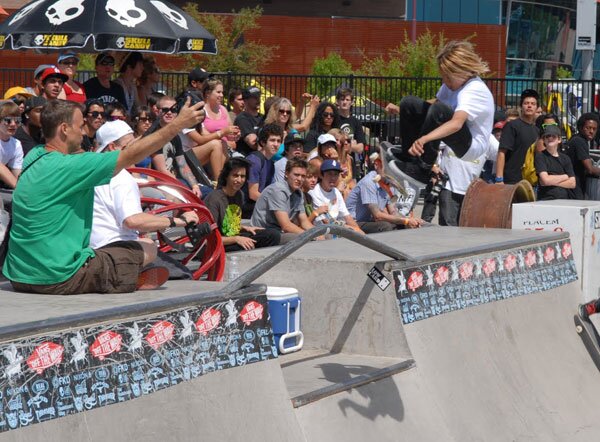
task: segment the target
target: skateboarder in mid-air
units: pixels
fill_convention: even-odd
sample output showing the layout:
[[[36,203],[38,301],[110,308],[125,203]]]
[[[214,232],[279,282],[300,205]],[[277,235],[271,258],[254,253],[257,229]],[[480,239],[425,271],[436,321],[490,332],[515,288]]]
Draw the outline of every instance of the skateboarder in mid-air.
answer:
[[[389,103],[385,110],[393,114],[400,114],[400,125],[403,149],[401,153],[392,151],[398,161],[397,166],[405,173],[422,182],[428,182],[431,169],[437,158],[440,141],[452,148],[457,157],[467,161],[476,160],[487,151],[493,124],[494,102],[492,94],[480,76],[490,71],[488,66],[474,50],[472,44],[466,41],[449,41],[436,57],[443,83],[433,100],[425,101],[417,97],[407,96],[402,99],[399,106]]]

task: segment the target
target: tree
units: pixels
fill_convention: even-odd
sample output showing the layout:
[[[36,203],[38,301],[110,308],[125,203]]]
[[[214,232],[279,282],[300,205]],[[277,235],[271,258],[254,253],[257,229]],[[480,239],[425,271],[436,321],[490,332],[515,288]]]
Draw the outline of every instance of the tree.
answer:
[[[318,95],[323,99],[342,83],[346,81],[348,76],[353,74],[353,69],[350,63],[336,52],[330,52],[325,58],[318,58],[314,60],[311,70],[312,75],[317,77],[310,78],[306,89],[312,94]]]
[[[258,20],[262,14],[262,8],[258,6],[251,8],[243,8],[238,12],[233,11],[233,17],[201,13],[196,3],[186,3],[183,9],[208,30],[217,40],[218,53],[216,56],[187,54],[183,55],[187,62],[186,68],[190,69],[199,65],[210,72],[260,73],[273,57],[274,51],[279,47],[265,45],[259,42],[250,41],[246,40],[246,34],[260,27]]]

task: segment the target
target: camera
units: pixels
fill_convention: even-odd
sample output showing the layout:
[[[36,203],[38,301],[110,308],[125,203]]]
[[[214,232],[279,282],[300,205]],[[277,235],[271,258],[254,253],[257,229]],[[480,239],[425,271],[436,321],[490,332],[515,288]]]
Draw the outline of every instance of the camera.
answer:
[[[176,100],[177,106],[179,112],[184,106],[189,96],[190,99],[190,107],[198,103],[204,101],[200,93],[195,91],[187,90],[179,95]]]
[[[431,178],[426,188],[427,195],[426,193],[425,201],[431,203],[436,203],[439,197],[441,191],[445,186],[449,178],[447,174],[443,172],[437,173],[432,173]]]
[[[198,224],[193,222],[186,225],[185,229],[189,239],[192,244],[194,245],[198,243],[211,233],[212,229],[209,223],[205,222]]]

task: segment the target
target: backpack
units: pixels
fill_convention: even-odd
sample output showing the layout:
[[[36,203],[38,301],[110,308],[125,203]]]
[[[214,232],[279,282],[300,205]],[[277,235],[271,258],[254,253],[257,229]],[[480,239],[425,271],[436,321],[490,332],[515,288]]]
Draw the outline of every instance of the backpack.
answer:
[[[536,141],[528,148],[522,168],[522,175],[523,179],[528,181],[532,186],[537,186],[538,182],[538,178],[534,163],[536,151]]]

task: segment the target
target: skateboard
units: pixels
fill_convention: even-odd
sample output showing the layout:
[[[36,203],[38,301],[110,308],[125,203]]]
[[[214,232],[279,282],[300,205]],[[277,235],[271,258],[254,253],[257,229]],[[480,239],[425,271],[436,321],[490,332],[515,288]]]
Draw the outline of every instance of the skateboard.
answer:
[[[578,313],[574,317],[574,321],[576,328],[576,330],[582,340],[596,367],[600,370],[600,336],[599,336],[595,326],[588,320],[583,319]]]

